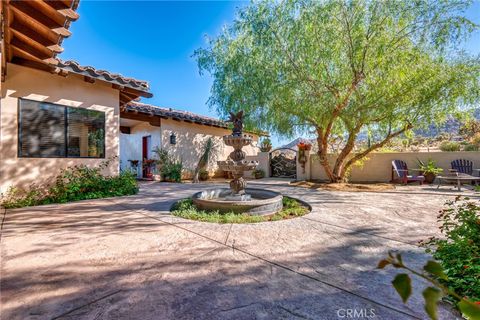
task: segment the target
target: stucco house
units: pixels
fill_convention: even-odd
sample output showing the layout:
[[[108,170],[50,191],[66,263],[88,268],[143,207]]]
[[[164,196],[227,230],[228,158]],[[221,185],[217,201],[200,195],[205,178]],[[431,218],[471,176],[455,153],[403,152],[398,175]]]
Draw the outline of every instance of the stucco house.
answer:
[[[213,139],[215,147],[208,168],[211,175],[219,175],[216,160],[225,160],[233,149],[222,142],[222,137],[232,133],[227,124],[221,120],[188,112],[155,106],[137,102],[131,102],[124,105],[120,108],[120,163],[121,169],[131,168],[131,160],[149,159],[153,157],[152,150],[157,147],[165,149],[182,161],[184,168],[184,178],[191,178],[194,170],[203,151],[204,144],[209,137]],[[250,133],[254,138],[253,144],[243,148],[247,155],[252,156],[256,155],[258,151],[258,134]]]
[[[157,107],[138,102],[140,97],[152,97],[148,83],[143,81],[87,66],[83,66],[74,61],[63,61],[56,56],[62,51],[61,45],[64,38],[70,36],[69,24],[79,18],[76,12],[79,0],[46,1],[42,0],[32,1],[2,1],[0,9],[2,23],[1,54],[0,147],[0,192],[4,192],[11,186],[26,187],[33,183],[42,184],[55,177],[62,168],[79,164],[96,165],[106,159],[113,159],[105,174],[116,174],[128,165],[128,160],[150,158],[152,149],[157,146],[169,149],[183,159],[186,169],[192,169],[198,160],[201,143],[210,135],[217,140],[228,131],[222,121],[186,112]],[[224,156],[231,151],[221,146],[214,157]],[[246,153],[255,154],[257,148],[251,147]]]

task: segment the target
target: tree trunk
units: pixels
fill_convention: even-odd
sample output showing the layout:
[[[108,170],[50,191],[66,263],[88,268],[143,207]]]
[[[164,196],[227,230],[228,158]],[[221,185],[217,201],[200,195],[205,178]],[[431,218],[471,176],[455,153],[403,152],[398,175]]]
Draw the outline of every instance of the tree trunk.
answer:
[[[318,153],[320,164],[322,165],[329,180],[332,182],[335,180],[335,176],[331,167],[328,161],[328,157],[327,150],[328,142],[324,136],[320,131],[320,128],[318,131],[317,141],[318,149],[317,155]]]
[[[393,133],[390,133],[381,141],[372,145],[365,150],[351,157],[349,157],[354,147],[356,136],[358,132],[356,129],[350,134],[346,144],[336,159],[333,171],[328,161],[328,157],[327,150],[328,142],[324,136],[319,134],[317,138],[317,142],[319,146],[318,154],[320,159],[320,163],[323,167],[327,176],[331,183],[338,183],[345,182],[345,175],[349,168],[358,161],[362,159],[371,152],[383,146],[393,138],[412,128],[412,124],[408,124],[407,126]]]

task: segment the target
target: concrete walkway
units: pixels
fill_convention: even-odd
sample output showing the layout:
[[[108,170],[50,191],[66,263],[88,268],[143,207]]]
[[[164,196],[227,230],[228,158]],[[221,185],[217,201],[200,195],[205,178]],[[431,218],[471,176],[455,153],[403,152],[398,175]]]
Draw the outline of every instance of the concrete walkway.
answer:
[[[350,317],[377,319],[425,319],[421,291],[425,284],[418,279],[414,280],[415,293],[407,306],[403,304],[390,284],[397,271],[392,269],[376,270],[377,263],[390,250],[399,250],[409,265],[420,269],[428,257],[415,243],[437,233],[436,214],[444,202],[453,197],[454,193],[437,193],[426,189],[398,190],[393,193],[328,192],[291,187],[284,183],[264,181],[262,186],[305,200],[312,205],[313,211],[304,217],[283,221],[242,225],[222,225],[190,221],[171,216],[168,211],[173,202],[213,185],[144,183],[139,194],[135,196],[8,210],[4,216],[1,238],[1,319],[342,319]],[[456,319],[455,313],[446,306],[441,306],[441,319]]]

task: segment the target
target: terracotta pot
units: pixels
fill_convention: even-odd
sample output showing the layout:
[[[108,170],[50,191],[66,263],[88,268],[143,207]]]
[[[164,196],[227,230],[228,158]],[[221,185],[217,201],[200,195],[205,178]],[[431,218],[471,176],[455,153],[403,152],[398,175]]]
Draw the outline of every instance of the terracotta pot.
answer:
[[[432,184],[434,181],[436,177],[436,174],[432,173],[421,173],[425,178],[425,183]]]
[[[207,172],[200,172],[199,175],[199,177],[198,177],[200,181],[204,181],[208,180],[209,176],[209,173]]]

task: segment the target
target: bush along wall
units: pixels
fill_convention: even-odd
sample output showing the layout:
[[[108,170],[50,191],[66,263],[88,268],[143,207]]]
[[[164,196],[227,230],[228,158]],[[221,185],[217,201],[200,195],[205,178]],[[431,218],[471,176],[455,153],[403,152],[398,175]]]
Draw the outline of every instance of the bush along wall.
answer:
[[[108,176],[102,175],[101,171],[110,165],[111,160],[107,160],[95,167],[89,167],[85,165],[79,165],[63,169],[56,178],[54,183],[49,186],[38,186],[32,185],[28,190],[24,190],[13,187],[8,190],[6,194],[2,194],[0,200],[1,205],[7,208],[15,208],[55,203],[64,203],[74,201],[136,194],[138,191],[138,185],[135,175],[129,171],[123,172],[116,176]]]

